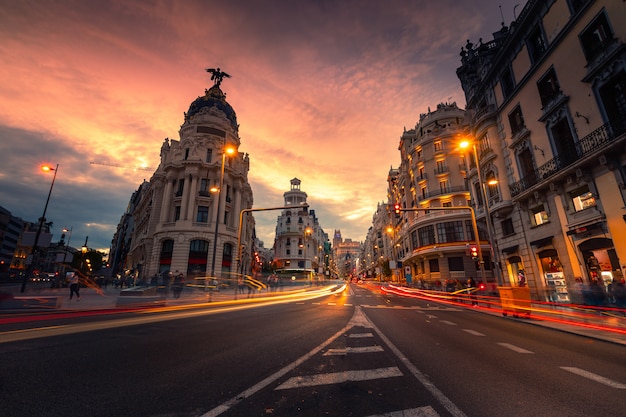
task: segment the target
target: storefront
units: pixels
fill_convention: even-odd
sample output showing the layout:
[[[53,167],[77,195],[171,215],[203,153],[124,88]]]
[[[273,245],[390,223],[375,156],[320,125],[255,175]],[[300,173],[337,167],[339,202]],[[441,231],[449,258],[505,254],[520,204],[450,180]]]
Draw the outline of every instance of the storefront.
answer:
[[[556,249],[552,248],[546,248],[537,252],[537,256],[546,291],[546,297],[548,301],[557,302],[570,303],[570,298],[562,264],[559,257]],[[531,242],[531,246],[538,248],[542,248],[552,243],[553,237],[550,236]]]
[[[623,280],[623,275],[618,257],[613,245],[612,239],[601,237],[587,239],[580,243],[578,247],[584,259],[587,274],[588,282],[597,281],[602,285],[606,292],[609,286],[614,280],[619,281]]]

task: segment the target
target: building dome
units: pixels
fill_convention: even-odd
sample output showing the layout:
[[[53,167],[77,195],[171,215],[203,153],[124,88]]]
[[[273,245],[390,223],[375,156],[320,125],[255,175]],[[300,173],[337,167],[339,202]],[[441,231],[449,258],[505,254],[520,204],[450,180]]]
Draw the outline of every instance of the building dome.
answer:
[[[185,121],[188,121],[192,117],[198,113],[204,108],[210,109],[214,106],[225,114],[227,118],[235,130],[237,126],[236,114],[233,108],[226,101],[226,95],[221,90],[218,85],[214,85],[213,87],[205,91],[205,95],[199,97],[192,102],[187,113],[185,113]]]

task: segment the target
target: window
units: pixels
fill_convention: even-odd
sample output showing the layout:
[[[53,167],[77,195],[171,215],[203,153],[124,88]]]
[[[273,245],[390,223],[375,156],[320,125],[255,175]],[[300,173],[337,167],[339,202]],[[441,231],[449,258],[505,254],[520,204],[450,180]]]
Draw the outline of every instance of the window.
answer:
[[[445,160],[439,160],[437,161],[436,162],[436,172],[438,173],[442,173],[447,172],[447,169],[446,165]]]
[[[426,169],[422,166],[418,168],[419,173],[419,177],[421,181],[422,180],[426,178],[424,170]]]
[[[418,158],[422,158],[422,149],[420,148],[421,149],[417,149],[417,152],[416,150],[417,156]]]
[[[445,193],[449,192],[448,181],[446,180],[441,180],[439,183],[441,193]]]
[[[184,188],[184,179],[180,179],[179,181],[178,179],[178,185],[176,193],[176,197],[178,197],[182,196]]]
[[[208,206],[198,206],[196,222],[203,223],[208,223],[208,213],[209,209]]]
[[[513,74],[510,68],[506,68],[502,74],[500,79],[502,91],[504,98],[508,98],[513,91],[515,86],[515,82],[513,76]]]
[[[573,205],[575,212],[581,211],[588,208],[596,206],[596,202],[588,186],[586,185],[570,192],[569,194],[572,200]]]
[[[187,160],[189,156],[190,151],[189,148],[187,148],[185,149],[184,160]]]
[[[209,189],[209,182],[208,178],[202,178],[200,182],[200,186],[199,195],[202,196],[210,196]]]
[[[434,151],[436,152],[440,152],[442,149],[442,144],[439,140],[438,142],[434,142]]]
[[[613,32],[609,24],[606,14],[603,12],[579,35],[580,43],[581,41],[583,51],[588,62],[593,60],[595,58],[604,50],[613,39]]]
[[[291,246],[291,238],[287,238],[286,242],[286,246]]]
[[[434,226],[433,225],[429,225],[429,226],[422,227],[418,229],[419,236],[420,240],[420,246],[432,245],[436,243],[435,238]]]
[[[420,192],[421,190],[422,199],[426,199],[427,192],[427,188],[425,187],[421,187],[421,188]]]
[[[176,221],[180,220],[181,208],[181,206],[175,206],[174,215],[174,221]]]
[[[207,149],[205,158],[205,162],[207,163],[211,163],[212,161],[212,149]]]
[[[463,225],[463,221],[455,221],[451,222],[437,223],[437,239],[438,243],[455,242],[464,241]]]
[[[463,258],[461,257],[449,257],[448,260],[448,266],[450,271],[464,271],[465,269],[464,270]]]
[[[434,272],[438,272],[440,271],[438,259],[434,258],[436,259],[429,259],[429,268],[431,273]]]
[[[203,275],[205,275],[206,271],[207,263],[208,251],[209,245],[207,241],[203,240],[191,240],[189,248],[189,253],[187,271],[187,277],[193,277]]]
[[[537,62],[543,55],[546,50],[545,40],[540,26],[537,26],[530,34],[527,40],[527,45],[530,57],[533,64]]]
[[[503,236],[509,236],[514,234],[515,232],[512,219],[508,218],[501,222],[501,224]]]
[[[532,223],[534,226],[538,226],[549,222],[548,214],[543,205],[541,205],[531,209],[532,215],[532,220],[531,218]]]
[[[525,124],[520,106],[518,104],[508,117],[511,130],[511,135],[514,136],[518,133],[522,131],[525,126]]]
[[[542,104],[544,107],[552,101],[560,92],[560,88],[556,74],[554,68],[551,68],[538,82],[537,84]]]

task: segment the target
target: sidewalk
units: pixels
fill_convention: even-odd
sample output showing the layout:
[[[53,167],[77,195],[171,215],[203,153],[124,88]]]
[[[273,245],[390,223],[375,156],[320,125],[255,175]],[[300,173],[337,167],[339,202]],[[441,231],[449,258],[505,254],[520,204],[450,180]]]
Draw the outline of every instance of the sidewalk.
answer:
[[[235,294],[235,290],[225,290],[209,292],[186,286],[179,298],[174,298],[170,290],[165,297],[161,295],[142,296],[138,295],[122,295],[122,289],[111,286],[104,288],[80,288],[80,300],[75,296],[70,300],[70,288],[50,288],[46,286],[27,286],[25,292],[21,293],[19,284],[7,284],[0,287],[0,294],[4,294],[0,299],[0,314],[12,312],[40,312],[48,310],[62,310],[66,311],[89,310],[104,310],[128,307],[129,308],[140,306],[168,306],[200,303],[219,302],[245,299],[271,295],[279,295],[284,293],[280,291],[272,293],[265,291],[260,292],[256,291],[249,296],[247,292]]]
[[[617,311],[617,309],[593,309],[582,306],[563,305],[554,303],[531,301],[529,306],[519,306],[519,318],[514,317],[510,312],[508,318],[532,325],[541,326],[565,332],[576,334],[595,339],[620,344],[626,346],[626,316],[624,311]],[[425,291],[402,287],[395,287],[384,290],[381,286],[381,290],[400,296],[411,296],[417,293],[419,298],[427,298],[433,301],[465,308],[486,314],[503,317],[501,302],[499,297],[477,296],[478,306],[471,306],[470,299],[461,295],[454,297],[444,292]],[[525,311],[531,313],[526,316]],[[453,301],[458,299],[462,302]]]

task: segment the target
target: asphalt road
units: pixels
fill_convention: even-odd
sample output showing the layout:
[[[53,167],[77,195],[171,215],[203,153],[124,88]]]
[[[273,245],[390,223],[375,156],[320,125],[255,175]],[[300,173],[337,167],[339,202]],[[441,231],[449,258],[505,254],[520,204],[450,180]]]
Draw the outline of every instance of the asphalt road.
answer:
[[[626,353],[623,346],[551,330],[509,318],[487,315],[469,308],[454,308],[411,299],[389,298],[352,284],[343,294],[235,309],[219,306],[122,314],[106,317],[80,317],[28,323],[0,331],[0,409],[3,416],[413,416],[429,417],[444,416],[626,416]]]

